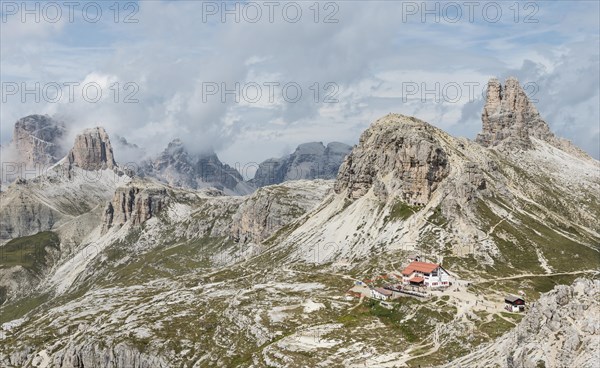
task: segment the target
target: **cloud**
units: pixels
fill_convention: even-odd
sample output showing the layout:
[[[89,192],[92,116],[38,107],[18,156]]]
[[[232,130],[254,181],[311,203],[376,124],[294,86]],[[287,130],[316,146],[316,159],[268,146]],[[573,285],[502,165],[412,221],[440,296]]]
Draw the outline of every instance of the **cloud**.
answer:
[[[598,18],[578,4],[559,2],[539,4],[535,24],[523,23],[523,8],[518,23],[506,5],[501,22],[488,23],[479,14],[474,22],[422,22],[419,15],[402,22],[406,10],[402,2],[336,2],[337,7],[325,9],[322,2],[317,23],[310,3],[300,3],[303,17],[295,24],[282,18],[283,3],[276,9],[274,22],[269,21],[265,7],[260,21],[251,23],[244,20],[221,22],[220,14],[203,18],[206,2],[141,1],[134,16],[138,23],[113,22],[109,16],[95,24],[79,21],[15,32],[3,32],[21,24],[2,24],[2,79],[88,83],[94,81],[102,86],[104,98],[98,102],[22,103],[13,100],[4,105],[0,114],[2,142],[9,140],[13,122],[29,113],[52,113],[69,120],[72,132],[88,126],[104,125],[111,134],[118,134],[146,149],[146,154],[156,154],[171,140],[179,136],[192,151],[215,149],[226,162],[258,161],[275,156],[305,141],[339,141],[354,144],[363,130],[378,117],[390,112],[415,115],[455,134],[473,138],[480,129],[481,97],[467,98],[465,83],[479,83],[476,91],[481,92],[489,77],[513,75],[538,85],[539,110],[555,131],[593,153],[598,134]],[[458,101],[446,101],[443,96],[421,98],[422,89],[434,89],[437,82],[442,87],[455,83],[461,86],[463,95]],[[243,94],[236,103],[230,95],[221,96],[222,89],[234,90],[237,82],[243,88],[251,83],[262,86],[262,97],[255,102]],[[301,87],[303,97],[297,102],[287,102],[282,87],[291,81]],[[421,91],[408,97],[405,88],[407,82],[417,83]],[[278,83],[271,101],[264,83]],[[138,103],[126,103],[122,100],[133,91]],[[219,85],[217,94],[207,94],[207,85]],[[331,13],[338,23],[325,23],[323,18]],[[323,99],[332,94],[338,103],[326,103]],[[115,82],[120,97],[114,102]],[[5,46],[6,34],[10,34],[10,42]]]

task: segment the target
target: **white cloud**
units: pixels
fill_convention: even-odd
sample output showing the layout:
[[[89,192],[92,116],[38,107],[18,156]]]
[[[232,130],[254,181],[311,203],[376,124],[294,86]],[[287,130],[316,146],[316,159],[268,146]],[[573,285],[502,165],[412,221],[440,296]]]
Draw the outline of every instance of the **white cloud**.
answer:
[[[160,151],[172,138],[181,137],[193,150],[215,148],[227,162],[260,161],[305,141],[341,141],[354,144],[362,131],[375,119],[389,112],[412,114],[457,134],[473,137],[480,128],[481,99],[471,103],[463,98],[456,102],[410,99],[403,101],[402,81],[430,87],[436,84],[475,82],[483,85],[490,76],[515,74],[523,81],[539,83],[540,111],[554,129],[590,151],[598,138],[598,20],[591,13],[569,3],[540,3],[539,24],[515,23],[509,20],[495,24],[462,22],[458,24],[402,23],[402,2],[339,2],[338,24],[315,23],[308,3],[303,3],[303,18],[297,23],[274,21],[221,23],[216,17],[202,23],[202,2],[147,1],[139,3],[138,23],[69,24],[2,33],[2,77],[63,81],[98,81],[105,89],[114,83],[134,82],[140,88],[135,97],[141,102],[130,104],[102,101],[98,103],[23,104],[15,103],[4,104],[0,117],[3,143],[9,138],[13,122],[27,113],[52,112],[70,119],[76,129],[93,124],[104,124],[111,133],[118,134],[154,153]],[[267,101],[265,90],[259,102],[222,103],[219,97],[203,100],[205,82],[224,83],[231,88],[236,83],[295,82],[302,86],[303,98],[295,104],[286,102],[277,88],[274,102]],[[325,83],[334,82],[339,88],[336,104],[314,103],[312,85],[319,83],[321,100]],[[6,33],[11,33],[9,47],[4,44]],[[3,30],[14,27],[23,25],[3,24]]]

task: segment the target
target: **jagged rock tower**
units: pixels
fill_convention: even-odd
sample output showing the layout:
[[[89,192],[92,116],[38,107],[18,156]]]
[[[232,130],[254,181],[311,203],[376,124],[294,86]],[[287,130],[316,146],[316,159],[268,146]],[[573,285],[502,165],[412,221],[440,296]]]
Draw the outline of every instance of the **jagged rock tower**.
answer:
[[[116,163],[114,159],[112,147],[107,133],[101,126],[95,128],[87,129],[76,137],[75,142],[73,147],[67,156],[68,164],[69,168],[76,166],[85,170],[93,170],[112,169],[116,167]]]
[[[477,136],[476,141],[487,147],[505,144],[525,149],[532,148],[531,136],[546,141],[552,141],[556,138],[540,115],[535,106],[529,99],[516,78],[508,77],[503,88],[498,79],[493,78],[488,82],[487,99],[482,115],[483,131]]]
[[[546,122],[542,118],[535,106],[530,100],[516,78],[508,77],[503,87],[497,78],[489,79],[487,91],[487,98],[482,115],[482,132],[477,135],[476,142],[487,147],[498,147],[517,148],[526,150],[534,148],[532,137],[546,142],[558,148],[581,157],[589,158],[587,154],[567,140],[554,135]]]

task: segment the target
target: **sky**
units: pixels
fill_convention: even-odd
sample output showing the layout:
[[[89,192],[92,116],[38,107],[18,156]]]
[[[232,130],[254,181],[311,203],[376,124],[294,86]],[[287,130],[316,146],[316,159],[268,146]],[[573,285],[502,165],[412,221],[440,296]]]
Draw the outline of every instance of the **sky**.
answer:
[[[600,134],[600,10],[598,1],[475,2],[349,1],[248,2],[196,1],[116,1],[29,2],[1,0],[0,18],[0,77],[2,85],[2,102],[0,112],[0,144],[10,141],[15,120],[30,114],[48,114],[67,123],[71,137],[88,126],[104,126],[111,136],[118,135],[143,148],[148,157],[162,151],[171,140],[181,138],[191,152],[215,150],[224,163],[242,166],[292,152],[299,143],[315,141],[356,144],[361,133],[376,119],[390,112],[416,116],[457,136],[472,138],[480,131],[484,88],[490,77],[516,76],[552,130],[598,158]],[[142,158],[140,151],[115,152],[117,160],[132,161]]]

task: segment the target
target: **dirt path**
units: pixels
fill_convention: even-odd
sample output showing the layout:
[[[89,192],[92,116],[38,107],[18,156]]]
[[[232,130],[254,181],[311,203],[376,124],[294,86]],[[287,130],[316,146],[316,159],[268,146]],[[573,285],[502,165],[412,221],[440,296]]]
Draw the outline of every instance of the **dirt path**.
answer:
[[[483,280],[473,281],[472,284],[478,284],[485,283],[493,281],[506,280],[517,279],[527,277],[544,277],[553,276],[568,275],[572,275],[590,273],[600,273],[600,271],[596,270],[585,270],[581,271],[562,272],[558,273],[538,274],[524,274],[506,277],[503,277]]]
[[[494,314],[508,322],[514,326],[518,325],[517,324],[515,321],[508,318],[503,315],[501,314],[503,313],[496,313]]]
[[[357,304],[349,308],[348,311],[349,311],[353,310],[361,305],[365,297],[366,296],[362,295],[361,296]]]
[[[432,348],[425,352],[424,353],[412,356],[408,359],[403,362],[414,359],[434,354],[438,351],[441,345],[439,339],[439,326],[436,326],[434,333],[434,339]],[[413,349],[409,349],[408,353],[412,352],[413,351],[432,344],[433,343],[430,343],[426,344],[417,346]]]

